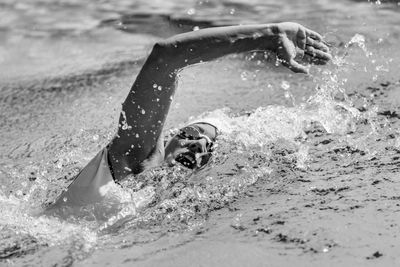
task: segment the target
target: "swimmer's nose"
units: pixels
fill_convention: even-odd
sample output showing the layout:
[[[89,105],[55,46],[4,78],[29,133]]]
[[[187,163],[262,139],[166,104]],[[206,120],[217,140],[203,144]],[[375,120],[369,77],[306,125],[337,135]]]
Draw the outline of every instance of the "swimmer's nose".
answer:
[[[192,141],[190,145],[188,147],[189,150],[194,153],[201,153],[206,152],[206,141],[203,137],[202,139]]]

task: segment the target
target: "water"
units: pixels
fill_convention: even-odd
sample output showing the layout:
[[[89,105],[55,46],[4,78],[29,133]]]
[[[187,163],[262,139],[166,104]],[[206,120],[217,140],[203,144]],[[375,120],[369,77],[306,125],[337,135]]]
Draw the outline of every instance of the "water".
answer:
[[[0,263],[7,265],[93,265],[98,264],[156,266],[189,265],[196,261],[200,265],[259,266],[270,260],[277,265],[297,263],[320,265],[327,262],[364,265],[375,259],[394,266],[399,261],[396,249],[398,198],[396,191],[400,141],[397,121],[400,103],[398,69],[400,57],[397,53],[399,10],[398,1],[309,1],[305,2],[281,1],[181,1],[177,2],[147,1],[8,1],[2,0],[0,27],[1,141],[0,186]],[[178,33],[203,27],[245,23],[287,21],[299,22],[325,34],[325,38],[334,45],[332,63],[323,67],[312,67],[310,76],[296,75],[275,64],[275,58],[255,54],[235,55],[204,65],[195,66],[183,71],[166,126],[166,136],[190,120],[205,119],[218,125],[222,132],[211,165],[196,173],[180,168],[159,168],[128,179],[114,190],[117,206],[85,210],[85,216],[62,219],[56,216],[37,215],[42,204],[53,200],[80,170],[113,136],[122,102],[154,41]]]

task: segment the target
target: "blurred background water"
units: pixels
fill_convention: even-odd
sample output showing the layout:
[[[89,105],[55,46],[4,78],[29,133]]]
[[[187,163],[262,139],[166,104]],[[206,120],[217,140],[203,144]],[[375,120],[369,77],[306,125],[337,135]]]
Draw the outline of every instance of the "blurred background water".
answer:
[[[240,1],[206,0],[163,1],[55,0],[0,0],[0,185],[1,231],[0,259],[6,263],[20,263],[53,264],[48,255],[56,262],[77,262],[91,256],[94,250],[110,252],[114,247],[135,247],[138,243],[152,244],[169,232],[169,242],[178,244],[193,237],[212,211],[242,197],[242,191],[258,182],[267,184],[273,172],[286,156],[275,160],[273,145],[279,143],[291,152],[295,165],[291,168],[307,170],[308,150],[306,132],[318,123],[326,133],[335,134],[334,139],[372,154],[385,149],[385,145],[368,138],[382,132],[398,135],[397,128],[378,116],[383,104],[374,102],[371,87],[398,83],[400,6],[398,1],[351,1],[347,0],[279,1],[262,0]],[[38,207],[54,198],[71,180],[74,176],[111,138],[115,132],[120,106],[154,41],[180,33],[215,26],[269,22],[296,21],[321,33],[333,46],[334,61],[327,66],[312,67],[310,76],[292,74],[276,63],[274,58],[252,53],[230,56],[205,65],[191,67],[181,73],[179,85],[166,126],[166,134],[198,116],[218,123],[224,131],[213,163],[201,172],[193,173],[177,168],[168,170],[158,169],[129,180],[116,193],[121,202],[119,211],[100,220],[93,217],[61,219],[50,216],[35,216]],[[400,103],[398,94],[392,93],[391,101],[383,110],[396,109]],[[147,251],[156,250],[164,246],[158,244]],[[148,257],[145,250],[139,257]],[[360,130],[360,124],[369,126]]]

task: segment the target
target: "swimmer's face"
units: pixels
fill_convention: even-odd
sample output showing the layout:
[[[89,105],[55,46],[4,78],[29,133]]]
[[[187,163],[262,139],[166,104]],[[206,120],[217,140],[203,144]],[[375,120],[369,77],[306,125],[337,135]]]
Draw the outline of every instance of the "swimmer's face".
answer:
[[[217,135],[217,128],[207,123],[195,123],[182,128],[179,132],[170,139],[166,145],[165,150],[165,161],[171,166],[177,162],[188,168],[193,169],[198,168],[206,164],[211,156],[213,144]]]

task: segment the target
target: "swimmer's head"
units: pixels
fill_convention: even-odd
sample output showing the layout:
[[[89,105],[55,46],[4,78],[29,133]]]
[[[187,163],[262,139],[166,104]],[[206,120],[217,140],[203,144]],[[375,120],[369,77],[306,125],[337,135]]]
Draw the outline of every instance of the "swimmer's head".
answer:
[[[177,162],[188,168],[193,169],[204,166],[210,159],[214,143],[218,134],[218,130],[214,125],[204,122],[200,122],[191,124],[180,129],[178,133],[171,138],[167,143],[165,147],[165,160],[170,166]]]

